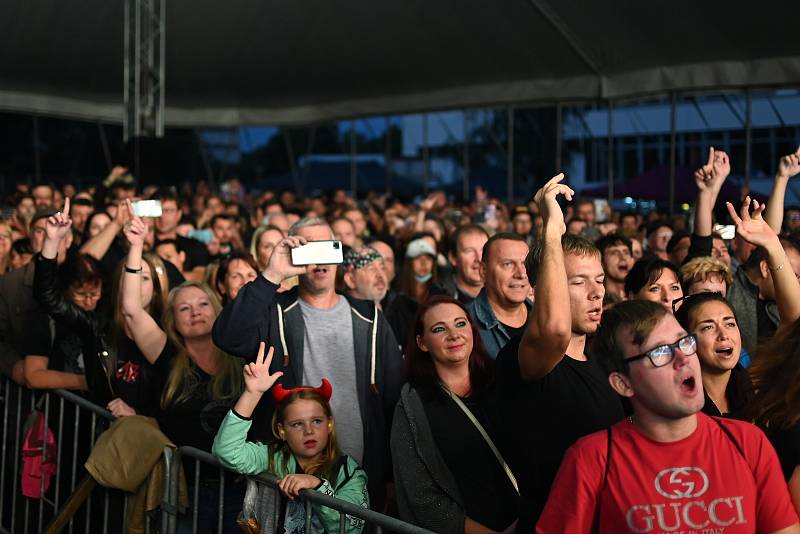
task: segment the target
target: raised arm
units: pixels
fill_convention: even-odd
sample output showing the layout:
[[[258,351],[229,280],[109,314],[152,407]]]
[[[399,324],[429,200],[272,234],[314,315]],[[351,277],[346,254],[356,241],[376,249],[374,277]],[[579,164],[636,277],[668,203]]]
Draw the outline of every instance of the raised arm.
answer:
[[[134,341],[141,352],[150,363],[155,363],[162,351],[167,341],[167,336],[141,304],[141,282],[143,274],[142,265],[142,256],[144,240],[147,233],[147,226],[145,222],[134,214],[130,200],[126,200],[124,206],[120,206],[120,210],[127,209],[130,217],[129,221],[125,226],[124,233],[130,244],[130,248],[126,259],[121,286],[121,302],[123,319]]]
[[[265,355],[265,344],[261,341],[255,362],[245,365],[243,369],[245,389],[235,406],[233,411],[228,413],[215,438],[212,451],[225,465],[239,473],[248,474],[259,474],[266,470],[268,465],[268,451],[265,445],[246,441],[247,434],[252,424],[250,418],[256,406],[265,392],[269,390],[282,375],[282,372],[270,373],[270,367],[273,354],[273,348]]]
[[[792,324],[800,317],[800,285],[776,232],[763,218],[762,214],[766,206],[759,203],[748,196],[741,207],[740,214],[737,214],[731,203],[727,203],[727,209],[736,225],[736,231],[744,240],[765,250],[767,255],[766,259],[767,265],[771,273],[780,319],[781,326]],[[751,204],[754,209],[752,216],[749,211]]]
[[[796,152],[782,157],[779,162],[770,197],[769,205],[764,214],[764,218],[777,235],[781,234],[784,212],[785,192],[790,178],[800,173],[800,146]]]
[[[570,299],[563,253],[560,240],[566,230],[563,213],[557,201],[557,195],[563,195],[571,201],[574,191],[560,182],[565,176],[561,173],[550,180],[536,194],[534,200],[543,218],[543,229],[541,242],[537,246],[541,247],[541,257],[535,285],[535,305],[531,316],[528,321],[519,346],[518,357],[522,378],[527,381],[536,380],[548,374],[563,358],[571,337],[571,322]]]
[[[119,233],[123,229],[129,218],[129,212],[125,204],[118,205],[117,214],[113,220],[98,234],[84,243],[80,248],[80,252],[91,256],[100,261],[105,255]]]
[[[260,277],[242,287],[235,300],[225,306],[215,321],[212,333],[214,343],[227,353],[250,361],[258,348],[259,340],[275,346],[281,342],[279,332],[270,330],[270,318],[273,313],[277,313],[274,308],[274,299],[281,282],[290,277],[308,272],[313,266],[295,267],[291,262],[291,249],[306,244],[305,238],[298,236],[292,236],[282,239],[275,248],[266,268]],[[276,331],[280,328],[273,325]]]
[[[57,286],[57,266],[56,259],[60,245],[71,229],[72,222],[69,217],[70,209],[70,199],[66,197],[63,211],[48,218],[45,233],[45,238],[41,253],[41,258],[37,260],[34,276],[33,292],[36,299],[47,314],[70,328],[84,333],[90,332],[94,323],[94,314],[84,310],[67,299],[64,294]]]
[[[694,173],[694,177],[698,192],[695,214],[694,234],[701,237],[712,236],[713,210],[720,191],[731,169],[728,155],[722,151],[717,151],[710,146],[708,162]]]

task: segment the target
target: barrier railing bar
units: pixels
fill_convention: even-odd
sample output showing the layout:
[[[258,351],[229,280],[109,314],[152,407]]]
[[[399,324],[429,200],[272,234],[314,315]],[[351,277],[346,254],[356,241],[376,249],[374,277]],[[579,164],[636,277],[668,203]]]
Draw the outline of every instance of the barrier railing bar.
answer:
[[[80,405],[76,403],[74,407],[75,408],[74,419],[74,426],[73,445],[72,454],[71,485],[70,493],[73,493],[77,484],[77,461],[78,441],[79,429]],[[74,516],[70,518],[69,525],[69,532],[72,534],[74,526]]]
[[[25,511],[24,526],[23,533],[27,534],[28,530],[30,511],[30,499],[25,498],[25,503],[24,509]],[[29,413],[33,412],[35,405],[35,399],[33,395],[31,397],[31,405],[29,411]]]
[[[339,515],[339,534],[345,534],[346,524],[346,515],[340,512]]]
[[[313,511],[312,506],[312,502],[309,500],[305,500],[304,506],[305,506],[305,533],[311,532],[311,522]]]
[[[61,436],[63,436],[64,416],[65,405],[64,398],[60,396],[59,401],[59,418],[57,442],[56,467],[56,472],[60,475],[61,471],[62,457],[62,441]],[[54,510],[58,510],[59,499],[60,495],[61,476],[57,476],[55,482]]]
[[[219,472],[220,477],[219,484],[218,514],[217,523],[217,534],[222,534],[223,530],[224,508],[224,500],[225,478],[225,469],[220,467]]]
[[[50,395],[45,394],[44,401],[45,401],[44,412],[44,421],[42,437],[41,455],[43,465],[47,457],[47,438],[49,431]],[[42,476],[40,479],[39,505],[38,524],[38,532],[42,532],[44,517],[44,504],[43,499],[45,491],[44,486],[46,477]],[[58,473],[56,470],[56,476]]]
[[[108,488],[105,488],[104,493],[103,527],[103,534],[107,534],[108,530],[109,503],[109,492]]]
[[[192,530],[193,534],[197,534],[198,516],[199,512],[198,507],[199,502],[200,472],[201,464],[200,466],[200,461],[196,459],[195,462],[194,485],[194,491],[192,511],[193,515],[192,526]]]
[[[90,519],[91,515],[92,499],[92,494],[95,492],[90,492],[86,500],[85,517],[85,534],[90,534],[90,529],[91,523]],[[90,450],[94,448],[97,417],[96,413],[92,412],[90,430]]]
[[[377,533],[384,529],[402,534],[433,534],[433,532],[385,515],[375,511],[363,508],[354,504],[320,493],[314,490],[300,490],[300,500],[309,501],[364,520],[375,525]],[[180,454],[192,457],[199,461],[218,467],[224,467],[212,454],[192,447],[179,447],[176,451]],[[252,478],[268,484],[272,487],[277,487],[278,478],[273,475],[266,473]]]
[[[110,421],[114,421],[116,418],[107,410],[70,391],[61,389],[51,391],[54,393],[68,400],[74,404]]]
[[[20,444],[21,422],[22,394],[22,388],[17,388],[17,406],[15,428],[14,468],[14,478],[12,484],[12,499],[11,522],[11,532],[16,532],[15,528],[16,524],[16,507],[18,491],[20,482],[19,471],[19,464],[21,460],[20,454],[21,448]]]
[[[6,476],[6,465],[8,437],[8,417],[11,391],[10,387],[10,379],[4,379],[2,383],[3,393],[3,427],[2,434],[3,438],[1,450],[0,463],[0,528],[1,528],[4,512]]]

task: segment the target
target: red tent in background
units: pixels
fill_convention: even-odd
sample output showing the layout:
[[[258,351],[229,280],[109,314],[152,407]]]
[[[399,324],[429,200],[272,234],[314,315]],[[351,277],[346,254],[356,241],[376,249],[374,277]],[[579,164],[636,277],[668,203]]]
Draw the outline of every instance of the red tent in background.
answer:
[[[654,200],[660,203],[667,203],[669,199],[669,165],[660,165],[638,176],[628,178],[621,182],[614,182],[614,198],[622,198],[629,197],[636,199]],[[696,199],[697,191],[693,176],[694,169],[687,167],[677,167],[675,179],[675,201],[692,203]],[[741,188],[729,177],[724,184],[719,196],[718,203],[728,201],[734,203],[737,207],[741,201]],[[607,197],[608,192],[607,185],[603,185],[582,190],[581,194],[585,196],[603,198]],[[750,195],[760,201],[766,201],[768,197],[756,192]]]

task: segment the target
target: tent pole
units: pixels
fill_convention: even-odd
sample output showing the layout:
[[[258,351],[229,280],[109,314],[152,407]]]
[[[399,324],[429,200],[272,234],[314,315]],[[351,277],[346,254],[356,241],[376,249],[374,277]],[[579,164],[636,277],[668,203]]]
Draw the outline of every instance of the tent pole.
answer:
[[[424,165],[423,172],[423,191],[426,196],[428,193],[429,169],[430,157],[428,143],[428,114],[424,112],[423,117],[423,161]]]
[[[614,192],[614,167],[613,144],[613,101],[609,99],[608,101],[607,132],[608,167],[607,171],[608,175],[608,201],[609,205],[613,206]]]
[[[391,194],[391,179],[392,165],[391,142],[391,124],[390,117],[386,115],[385,122],[386,122],[385,129],[385,149],[384,147],[385,154],[385,192],[387,195]]]
[[[670,215],[674,215],[676,179],[676,162],[677,152],[676,148],[677,134],[677,94],[674,90],[671,94],[670,123],[671,124],[670,143],[669,181],[669,211]]]
[[[38,116],[34,114],[32,118],[33,122],[33,133],[32,140],[34,155],[35,183],[40,183],[41,179],[41,155],[39,137],[39,129]]]
[[[470,146],[470,136],[469,111],[465,109],[463,113],[464,129],[463,163],[463,199],[465,203],[469,201],[470,195],[470,156],[469,152]]]
[[[744,187],[749,191],[752,166],[752,93],[750,88],[747,88],[746,93],[746,105],[745,128],[745,166]]]
[[[507,111],[507,125],[508,129],[507,140],[507,201],[509,204],[513,203],[514,197],[514,110],[513,106],[508,106]]]
[[[101,122],[99,120],[95,123],[97,124],[98,132],[103,152],[107,167],[109,171],[112,169],[112,160],[105,130]]]
[[[562,172],[562,131],[563,127],[562,120],[563,108],[560,101],[556,106],[556,128],[555,137],[556,141],[555,152],[555,173]]]
[[[357,166],[356,159],[357,155],[356,128],[357,121],[355,119],[351,122],[350,139],[350,188],[354,199],[357,198]]]

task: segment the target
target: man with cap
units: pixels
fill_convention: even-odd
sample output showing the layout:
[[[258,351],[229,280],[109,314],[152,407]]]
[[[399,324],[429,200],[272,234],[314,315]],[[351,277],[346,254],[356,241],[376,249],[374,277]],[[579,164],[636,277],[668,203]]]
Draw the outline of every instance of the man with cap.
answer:
[[[0,277],[0,372],[20,384],[24,384],[24,348],[28,345],[25,334],[27,324],[49,324],[49,317],[40,307],[33,295],[33,281],[36,262],[32,261],[23,267]],[[32,218],[30,229],[32,247],[35,255],[40,252],[44,242],[47,219],[57,212],[53,208],[38,210]],[[70,231],[59,247],[57,259],[59,265],[64,262],[73,237]]]
[[[388,283],[383,258],[377,250],[370,246],[360,246],[349,250],[344,254],[343,269],[343,279],[349,295],[354,298],[371,301],[379,306],[388,291]]]
[[[476,299],[468,305],[468,309],[478,328],[482,341],[490,356],[494,358],[512,337],[523,334],[531,304],[528,300],[530,289],[525,263],[529,248],[524,238],[514,233],[499,233],[491,237],[483,247],[481,263],[481,274],[485,285]]]

